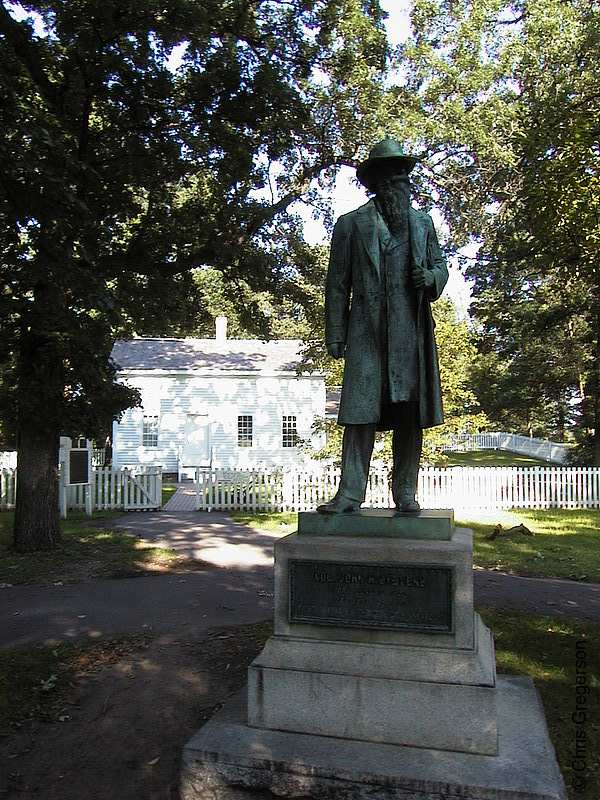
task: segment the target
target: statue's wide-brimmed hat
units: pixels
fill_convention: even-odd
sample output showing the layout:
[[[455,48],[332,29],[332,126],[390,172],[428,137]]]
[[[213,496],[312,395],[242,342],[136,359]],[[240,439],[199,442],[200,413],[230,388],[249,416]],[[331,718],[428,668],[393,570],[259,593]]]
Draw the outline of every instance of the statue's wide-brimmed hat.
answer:
[[[400,162],[405,167],[407,174],[413,169],[418,159],[403,153],[401,145],[393,139],[387,138],[375,145],[371,150],[369,154],[369,158],[358,165],[356,173],[359,180],[367,189],[372,190],[373,188],[370,184],[369,177],[372,171],[373,167],[387,163],[391,166],[395,162]]]

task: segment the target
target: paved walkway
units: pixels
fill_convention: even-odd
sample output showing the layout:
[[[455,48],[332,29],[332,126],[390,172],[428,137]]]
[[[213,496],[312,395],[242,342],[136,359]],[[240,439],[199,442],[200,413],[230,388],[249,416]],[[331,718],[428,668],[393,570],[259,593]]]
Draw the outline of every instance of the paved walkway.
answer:
[[[193,482],[179,483],[177,491],[175,492],[163,507],[163,510],[169,512],[186,512],[195,510],[196,492],[195,483]]]
[[[273,545],[275,540],[289,531],[282,529],[281,533],[255,532],[231,519],[226,513],[162,512],[132,512],[106,524],[127,529],[147,539],[162,543],[202,563],[198,572],[113,580],[101,580],[69,585],[0,587],[0,647],[80,638],[129,634],[148,631],[167,636],[195,635],[211,627],[254,622],[273,618]],[[486,606],[518,608],[557,617],[573,617],[600,622],[600,585],[548,579],[530,579],[477,569],[474,573],[475,603]]]
[[[224,514],[188,512],[131,512],[114,520],[103,520],[103,526],[119,527],[171,548],[201,562],[200,571],[144,577],[90,581],[86,583],[43,586],[20,586],[0,588],[0,647],[59,641],[59,640],[150,632],[163,636],[195,635],[209,628],[224,625],[241,624],[273,619],[273,544],[278,535],[253,532]]]

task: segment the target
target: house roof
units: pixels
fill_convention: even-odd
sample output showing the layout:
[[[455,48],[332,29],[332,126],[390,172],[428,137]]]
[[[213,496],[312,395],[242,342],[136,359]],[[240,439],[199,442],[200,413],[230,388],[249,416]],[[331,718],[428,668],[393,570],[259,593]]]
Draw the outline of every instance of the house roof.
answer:
[[[171,372],[194,371],[260,373],[266,372],[270,373],[295,372],[302,359],[301,349],[303,344],[301,340],[251,340],[229,339],[224,340],[187,338],[143,338],[115,341],[111,356],[119,369],[126,372],[156,370]]]

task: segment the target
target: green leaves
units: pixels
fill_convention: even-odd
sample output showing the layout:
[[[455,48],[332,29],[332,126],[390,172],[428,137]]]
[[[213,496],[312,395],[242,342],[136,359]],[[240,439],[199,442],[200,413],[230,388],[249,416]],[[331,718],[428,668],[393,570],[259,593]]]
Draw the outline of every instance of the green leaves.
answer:
[[[356,157],[357,142],[374,138],[388,51],[377,0],[290,0],[284,3],[240,0],[139,0],[135,3],[118,0],[43,0],[26,4],[29,17],[18,22],[10,3],[0,3],[0,270],[0,317],[2,324],[0,412],[7,431],[30,431],[27,441],[55,439],[58,432],[101,436],[115,416],[137,398],[117,384],[108,358],[113,337],[125,333],[162,333],[204,329],[215,304],[202,299],[197,277],[205,267],[239,315],[240,327],[267,335],[289,329],[289,319],[305,320],[306,310],[319,304],[311,281],[319,259],[300,241],[297,220],[282,216],[290,204],[310,188],[311,180]],[[182,46],[182,65],[174,72],[166,62],[175,44]],[[43,21],[43,33],[36,34],[32,20]]]
[[[512,429],[561,436],[570,425],[576,425],[577,435],[600,430],[600,402],[588,400],[599,396],[600,372],[598,304],[600,300],[598,233],[598,133],[600,122],[600,18],[595,4],[488,0],[449,3],[414,0],[412,17],[415,37],[402,48],[408,85],[421,104],[413,107],[414,118],[423,117],[422,138],[416,140],[429,164],[421,189],[422,197],[438,196],[449,226],[449,245],[457,246],[475,238],[480,245],[477,260],[466,272],[474,282],[474,314],[481,355],[477,372],[477,390],[486,410],[495,421]],[[596,436],[596,462],[600,464],[600,437]],[[583,403],[576,417],[577,401]]]

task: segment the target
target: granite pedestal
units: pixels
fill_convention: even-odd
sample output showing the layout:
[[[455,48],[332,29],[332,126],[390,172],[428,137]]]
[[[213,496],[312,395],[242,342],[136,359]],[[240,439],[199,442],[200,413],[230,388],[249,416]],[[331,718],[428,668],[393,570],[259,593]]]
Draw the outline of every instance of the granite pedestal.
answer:
[[[280,796],[285,797],[420,798],[527,798],[531,800],[563,800],[566,796],[535,690],[528,679],[497,680],[492,635],[473,610],[472,533],[454,526],[452,511],[422,512],[415,516],[363,511],[356,514],[327,517],[316,514],[299,514],[299,531],[278,541],[275,547],[275,631],[249,669],[247,699],[233,701],[186,746],[181,787],[182,800],[242,800]],[[531,760],[523,749],[517,719],[528,729]]]

